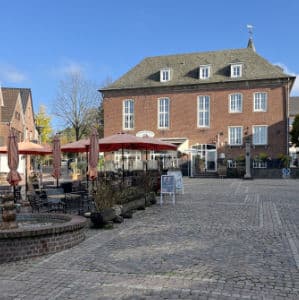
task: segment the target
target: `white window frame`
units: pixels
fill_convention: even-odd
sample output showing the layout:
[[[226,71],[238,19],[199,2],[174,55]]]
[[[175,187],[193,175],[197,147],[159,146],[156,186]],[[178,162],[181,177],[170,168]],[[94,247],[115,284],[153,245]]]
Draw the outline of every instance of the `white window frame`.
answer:
[[[268,125],[253,125],[252,128],[252,141],[253,145],[257,146],[264,145],[268,145]],[[264,138],[258,133],[257,132],[258,127],[259,129],[263,128],[265,130],[264,137]],[[256,135],[259,134],[258,136]]]
[[[197,106],[197,124],[198,128],[209,128],[210,126],[210,96],[206,95],[200,95],[199,97],[198,95]],[[201,106],[201,101],[203,102]]]
[[[257,92],[253,94],[253,111],[256,112],[266,112],[267,110],[268,94],[265,92]],[[264,98],[262,97],[263,95],[264,97]]]
[[[170,99],[167,97],[160,97],[162,98],[158,98],[158,128],[161,129],[169,129],[170,123]]]
[[[166,82],[171,80],[171,72],[170,68],[163,68],[165,69],[161,69],[160,72],[160,82]]]
[[[232,113],[241,113],[243,110],[243,97],[242,93],[234,93],[229,95],[229,112]]]
[[[243,145],[243,126],[229,126],[228,129],[228,142],[229,146],[239,146]],[[231,136],[232,134],[231,130],[238,130],[237,134],[239,134],[240,134],[239,139],[240,140],[238,143],[238,137],[235,137],[233,142],[231,139],[233,138]],[[237,133],[232,133],[234,134],[236,134]]]
[[[238,78],[242,77],[242,64],[231,64],[231,77],[234,78]]]
[[[205,79],[209,79],[210,77],[211,72],[211,68],[210,65],[201,65],[199,68],[199,78],[205,80]]]
[[[134,121],[135,115],[134,117],[135,109],[135,103],[133,99],[125,99],[127,100],[123,100],[123,130],[133,130],[134,128]]]

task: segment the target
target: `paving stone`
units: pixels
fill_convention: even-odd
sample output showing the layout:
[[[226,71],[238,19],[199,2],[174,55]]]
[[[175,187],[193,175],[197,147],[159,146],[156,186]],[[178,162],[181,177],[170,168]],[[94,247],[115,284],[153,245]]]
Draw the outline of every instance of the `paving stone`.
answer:
[[[90,229],[86,230],[86,240],[73,248],[51,255],[0,265],[0,299],[150,299],[298,299],[299,287],[298,255],[299,251],[299,189],[298,180],[260,180],[246,181],[234,179],[226,179],[222,181],[211,179],[184,179],[186,193],[178,198],[175,205],[166,200],[162,206],[154,205],[135,213],[132,219],[126,219],[109,231]]]

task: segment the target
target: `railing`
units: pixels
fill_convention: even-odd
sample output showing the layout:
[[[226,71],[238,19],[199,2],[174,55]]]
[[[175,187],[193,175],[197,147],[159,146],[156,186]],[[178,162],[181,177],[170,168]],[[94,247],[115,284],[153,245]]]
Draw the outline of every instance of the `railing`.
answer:
[[[257,160],[253,160],[253,168],[267,168],[267,161]]]

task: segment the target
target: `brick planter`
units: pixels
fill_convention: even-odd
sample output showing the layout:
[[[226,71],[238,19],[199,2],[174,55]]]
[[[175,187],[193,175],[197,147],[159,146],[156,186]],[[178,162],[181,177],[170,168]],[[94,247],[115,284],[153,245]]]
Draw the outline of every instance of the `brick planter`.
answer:
[[[19,214],[17,217],[17,222],[25,222],[30,221],[47,225],[24,228],[20,227],[16,229],[6,230],[0,230],[0,263],[24,259],[29,257],[38,256],[61,251],[74,246],[84,240],[85,237],[84,228],[87,223],[85,218],[78,216],[51,214]]]

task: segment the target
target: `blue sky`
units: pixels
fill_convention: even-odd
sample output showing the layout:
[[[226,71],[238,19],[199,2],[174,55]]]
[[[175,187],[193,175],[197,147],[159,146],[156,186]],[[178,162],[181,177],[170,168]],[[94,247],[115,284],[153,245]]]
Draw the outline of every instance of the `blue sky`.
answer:
[[[45,105],[49,114],[53,111],[53,103],[56,95],[59,81],[65,78],[69,72],[80,70],[86,78],[94,82],[100,87],[108,78],[117,79],[144,58],[150,56],[242,48],[247,46],[248,39],[247,24],[254,25],[254,40],[257,52],[272,63],[282,65],[287,72],[293,75],[299,75],[299,0],[252,0],[248,1],[232,0],[187,0],[183,1],[165,0],[105,0],[0,0],[1,14],[0,20],[1,36],[0,59],[0,84],[4,87],[30,87],[32,91],[35,113],[41,104]],[[299,78],[292,93],[292,95],[299,95]]]

